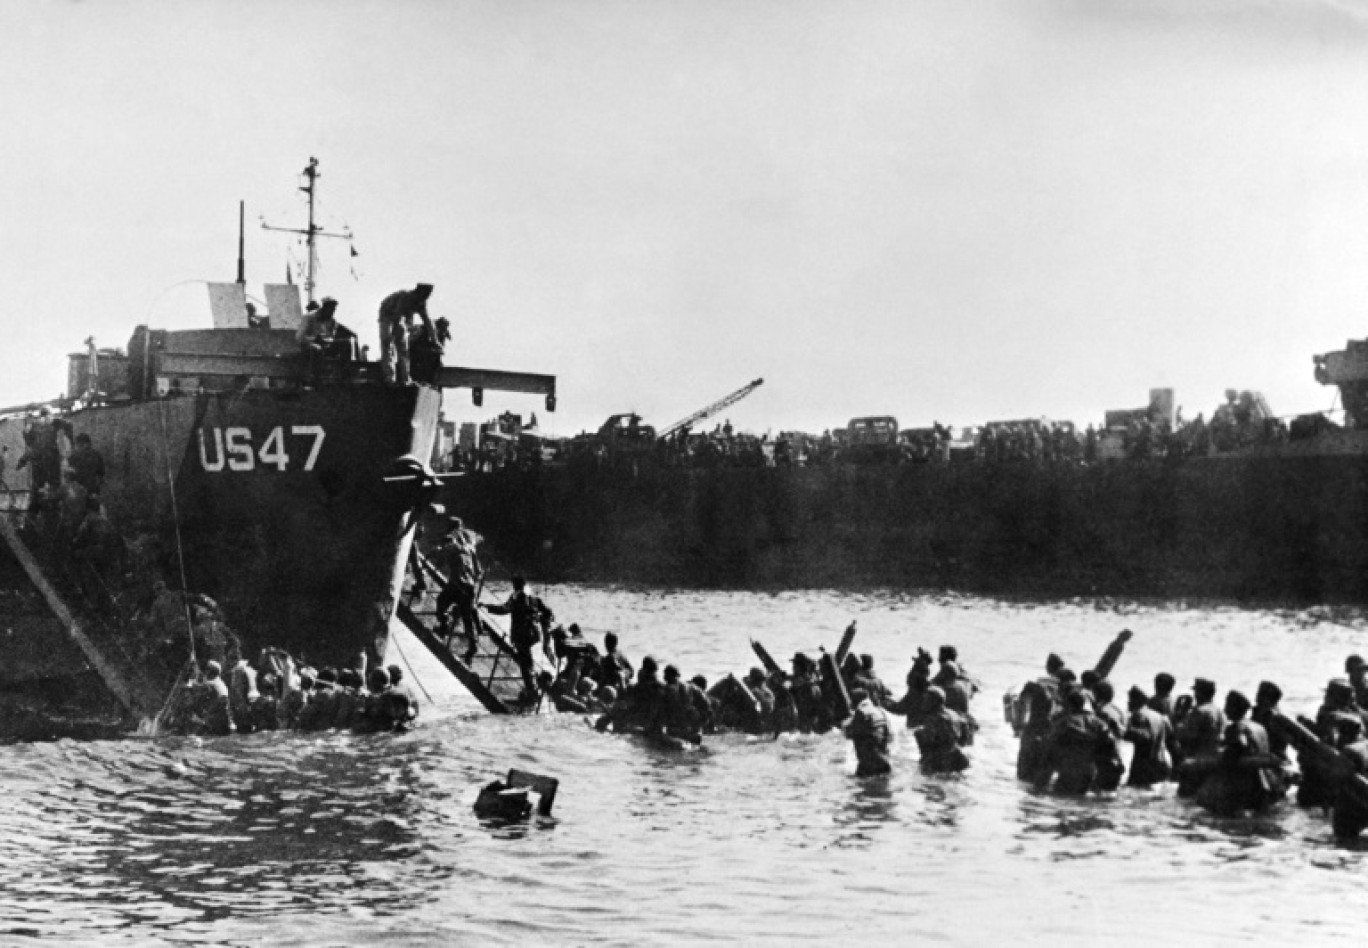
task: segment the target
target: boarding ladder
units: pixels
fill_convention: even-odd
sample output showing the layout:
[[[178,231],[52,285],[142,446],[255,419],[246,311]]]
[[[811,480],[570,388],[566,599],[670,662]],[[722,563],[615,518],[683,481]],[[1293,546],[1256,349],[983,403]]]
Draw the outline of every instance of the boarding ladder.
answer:
[[[6,508],[0,512],[0,536],[48,607],[105,685],[138,726],[139,733],[153,734],[157,717],[163,705],[164,693],[132,658],[125,653],[118,639],[117,631],[97,619],[87,618],[79,604],[81,598],[72,579],[58,562],[56,554],[41,555],[24,537],[34,535],[37,529],[21,530],[15,523],[29,516],[26,503],[16,503],[20,492],[8,491]]]
[[[410,559],[410,576],[415,580],[421,578],[426,588],[412,605],[401,599],[395,614],[414,635],[489,712],[497,714],[526,714],[549,710],[540,695],[528,701],[523,695],[523,681],[513,648],[504,634],[482,610],[478,610],[481,632],[475,655],[468,664],[456,652],[465,645],[465,635],[457,633],[451,640],[455,648],[443,641],[437,630],[436,596],[447,586],[447,580],[431,562],[415,549]],[[533,677],[542,671],[555,671],[543,658],[539,650],[533,650]]]

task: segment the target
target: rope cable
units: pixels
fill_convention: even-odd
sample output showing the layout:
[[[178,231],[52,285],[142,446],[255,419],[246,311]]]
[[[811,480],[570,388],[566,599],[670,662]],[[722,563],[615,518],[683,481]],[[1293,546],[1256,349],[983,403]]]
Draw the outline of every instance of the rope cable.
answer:
[[[168,480],[169,493],[172,507],[172,513],[181,586],[181,601],[187,623],[190,659],[198,667],[194,636],[193,622],[188,601],[187,578],[178,510],[178,504],[170,458],[165,413],[165,400],[161,398],[158,402],[161,428],[163,451]]]

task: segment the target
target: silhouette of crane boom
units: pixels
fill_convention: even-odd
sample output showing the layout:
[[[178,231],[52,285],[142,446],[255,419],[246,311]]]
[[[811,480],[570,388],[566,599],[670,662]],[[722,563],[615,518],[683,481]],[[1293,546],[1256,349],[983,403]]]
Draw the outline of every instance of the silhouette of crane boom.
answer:
[[[683,429],[689,427],[712,416],[746,397],[763,384],[764,378],[760,378],[695,412],[683,419],[671,425],[658,435],[661,440],[668,438]]]

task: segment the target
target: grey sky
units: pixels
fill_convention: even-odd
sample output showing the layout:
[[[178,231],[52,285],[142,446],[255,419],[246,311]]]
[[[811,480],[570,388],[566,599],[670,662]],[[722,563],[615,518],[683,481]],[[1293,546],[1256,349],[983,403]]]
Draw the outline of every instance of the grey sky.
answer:
[[[739,427],[823,429],[860,414],[895,414],[907,425],[1040,415],[1098,422],[1104,409],[1142,405],[1151,386],[1173,385],[1188,416],[1212,409],[1226,386],[1263,389],[1279,414],[1329,408],[1333,394],[1311,380],[1311,357],[1368,330],[1368,2],[763,2],[204,2],[0,4],[0,266],[12,336],[0,366],[0,405],[58,393],[69,353],[93,332],[102,345],[123,345],[140,321],[177,329],[208,323],[200,287],[182,281],[233,278],[237,199],[248,201],[248,281],[281,280],[290,242],[255,225],[300,220],[294,177],[312,154],[322,161],[323,225],[356,229],[360,280],[353,280],[340,247],[326,257],[321,288],[341,300],[341,318],[372,340],[378,299],[419,279],[437,284],[433,308],[457,329],[456,362],[558,373],[563,393],[555,427],[566,435],[629,408],[662,425],[760,375],[768,385],[731,414]],[[455,400],[466,419],[533,402],[490,400],[476,413]]]

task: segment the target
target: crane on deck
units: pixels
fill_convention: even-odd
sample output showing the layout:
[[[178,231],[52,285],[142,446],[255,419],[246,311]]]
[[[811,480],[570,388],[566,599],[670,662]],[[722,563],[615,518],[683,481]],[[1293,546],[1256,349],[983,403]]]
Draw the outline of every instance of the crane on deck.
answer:
[[[676,422],[658,434],[658,439],[664,440],[687,428],[690,428],[697,423],[703,421],[746,397],[763,384],[763,377],[751,382],[739,389]]]

